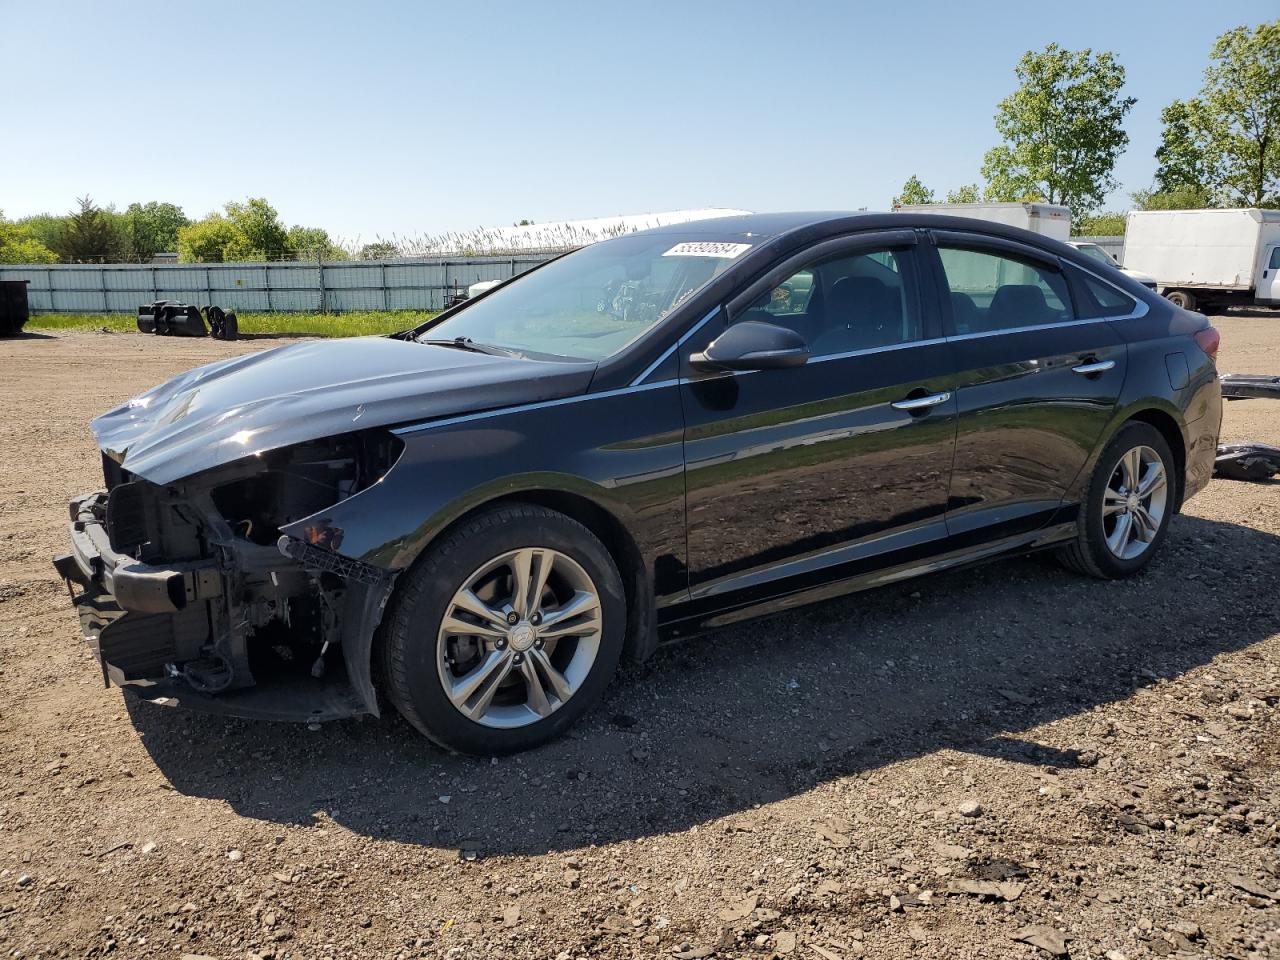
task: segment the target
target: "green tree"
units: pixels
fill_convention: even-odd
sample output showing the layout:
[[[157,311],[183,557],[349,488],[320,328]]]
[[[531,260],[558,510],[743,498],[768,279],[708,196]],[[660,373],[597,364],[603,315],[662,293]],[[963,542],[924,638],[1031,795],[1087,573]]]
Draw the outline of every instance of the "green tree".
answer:
[[[1205,72],[1203,88],[1190,114],[1209,167],[1208,184],[1225,194],[1229,202],[1257,206],[1280,205],[1280,20],[1260,25],[1252,30],[1242,25],[1219,36],[1210,51],[1211,62]]]
[[[67,217],[45,213],[24,217],[13,222],[20,227],[31,237],[38,240],[49,249],[54,250],[58,248],[61,235],[66,227]]]
[[[224,259],[231,261],[258,260],[282,260],[288,245],[287,231],[279,221],[277,211],[263,198],[249,198],[245,203],[231,202],[225,204],[226,217],[236,230],[237,236],[223,251]]]
[[[179,263],[209,263],[224,262],[227,258],[226,251],[241,238],[235,226],[225,217],[215,212],[198,221],[179,229],[177,239]]]
[[[1183,101],[1175,100],[1161,111],[1162,130],[1160,143],[1155,152],[1158,167],[1155,176],[1155,192],[1164,193],[1187,188],[1197,188],[1207,192],[1210,165],[1198,132],[1201,125],[1199,115],[1204,107],[1197,101]]]
[[[319,228],[305,227],[296,225],[288,230],[286,238],[287,246],[297,260],[345,260],[349,258],[346,251],[332,242],[326,230]]]
[[[1071,51],[1050,43],[1043,52],[1027,51],[1015,68],[1020,87],[998,104],[994,124],[1004,142],[986,153],[981,171],[988,184],[988,198],[999,201],[1039,200],[1068,205],[1076,218],[1096,210],[1116,183],[1112,175],[1117,158],[1129,142],[1122,122],[1137,100],[1121,95],[1126,73],[1111,52]]]
[[[7,221],[0,210],[0,263],[17,264],[39,264],[56,263],[58,259],[56,254],[20,224]]]
[[[379,241],[362,246],[358,254],[359,260],[377,260],[390,259],[402,256],[401,252],[396,244],[388,241]]]
[[[1164,210],[1197,209],[1215,206],[1206,188],[1198,186],[1182,186],[1164,190],[1154,189],[1134,192],[1131,197],[1135,208],[1141,210]]]
[[[1078,219],[1073,218],[1072,227],[1072,234],[1076,236],[1120,236],[1126,232],[1126,215],[1122,212],[1105,212],[1086,216]]]
[[[145,204],[132,203],[125,209],[124,218],[134,254],[142,261],[150,261],[157,253],[177,250],[178,231],[190,223],[180,207],[169,203],[152,201]]]
[[[955,190],[948,193],[946,197],[946,202],[951,203],[977,203],[980,198],[980,191],[977,184],[966,184]]]
[[[131,258],[132,251],[122,217],[113,210],[98,207],[88,195],[77,200],[78,209],[68,215],[64,229],[60,233],[55,251],[64,262],[121,262]]]
[[[892,206],[918,204],[927,204],[935,202],[933,191],[928,189],[914,173],[905,182],[900,192],[891,202]]]

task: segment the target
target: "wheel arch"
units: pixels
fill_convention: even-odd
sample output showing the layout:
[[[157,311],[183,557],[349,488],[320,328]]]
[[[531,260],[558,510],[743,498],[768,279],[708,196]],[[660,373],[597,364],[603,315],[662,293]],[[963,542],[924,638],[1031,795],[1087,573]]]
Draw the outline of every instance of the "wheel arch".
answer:
[[[625,591],[627,618],[623,654],[624,658],[639,661],[646,659],[657,646],[656,615],[653,584],[647,563],[634,535],[620,515],[621,511],[582,491],[549,486],[533,485],[519,489],[491,492],[448,511],[449,519],[434,530],[430,536],[417,543],[414,564],[439,540],[477,515],[505,504],[520,503],[539,506],[561,513],[586,527],[601,541],[617,566]]]
[[[1175,417],[1168,412],[1157,407],[1146,407],[1131,412],[1124,421],[1117,426],[1117,430],[1130,422],[1142,422],[1154,427],[1165,439],[1175,459],[1175,479],[1176,487],[1174,503],[1175,513],[1181,509],[1185,487],[1186,453],[1186,444],[1181,425]]]
[[[1180,510],[1186,487],[1185,475],[1187,452],[1187,440],[1184,428],[1185,421],[1172,403],[1157,396],[1146,396],[1124,404],[1115,414],[1098,438],[1094,447],[1069,489],[1064,502],[1078,501],[1103,452],[1122,428],[1132,422],[1146,423],[1159,431],[1168,444],[1175,459],[1175,489],[1174,511]]]

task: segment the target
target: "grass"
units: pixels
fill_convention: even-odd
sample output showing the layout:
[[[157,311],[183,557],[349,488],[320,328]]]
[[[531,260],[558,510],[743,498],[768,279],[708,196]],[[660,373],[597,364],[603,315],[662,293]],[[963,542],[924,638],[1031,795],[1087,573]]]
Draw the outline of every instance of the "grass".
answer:
[[[311,335],[325,337],[341,337],[388,334],[412,327],[436,314],[422,311],[392,311],[387,312],[313,313],[237,313],[239,333],[244,334],[273,335]],[[97,330],[105,328],[114,332],[137,332],[136,316],[124,314],[95,315],[91,314],[37,314],[30,317],[24,330]]]

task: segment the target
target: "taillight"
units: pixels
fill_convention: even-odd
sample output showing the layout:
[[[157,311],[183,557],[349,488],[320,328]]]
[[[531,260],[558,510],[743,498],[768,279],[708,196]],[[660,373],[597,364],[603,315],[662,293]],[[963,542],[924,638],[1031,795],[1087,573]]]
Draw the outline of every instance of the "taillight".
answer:
[[[1203,352],[1211,359],[1216,360],[1220,344],[1220,332],[1212,325],[1194,333],[1194,339]]]

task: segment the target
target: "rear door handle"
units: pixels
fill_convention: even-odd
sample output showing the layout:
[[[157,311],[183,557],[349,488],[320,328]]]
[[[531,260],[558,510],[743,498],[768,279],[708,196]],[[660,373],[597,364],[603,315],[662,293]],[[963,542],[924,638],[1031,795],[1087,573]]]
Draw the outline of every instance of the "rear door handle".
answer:
[[[1087,376],[1099,374],[1111,370],[1116,366],[1115,361],[1111,360],[1089,362],[1072,367],[1072,372],[1080,375]]]
[[[894,409],[910,412],[918,412],[947,402],[951,397],[951,392],[943,392],[921,397],[905,399],[891,404]]]

